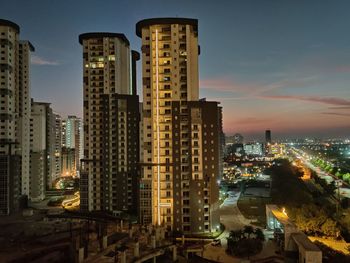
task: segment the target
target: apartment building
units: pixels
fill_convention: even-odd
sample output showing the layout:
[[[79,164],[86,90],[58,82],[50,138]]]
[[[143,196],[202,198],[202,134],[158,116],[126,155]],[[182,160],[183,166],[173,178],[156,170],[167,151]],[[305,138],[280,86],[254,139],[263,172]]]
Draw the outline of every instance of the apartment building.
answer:
[[[208,102],[204,100],[199,100],[198,57],[200,50],[198,43],[198,23],[197,19],[177,18],[156,18],[139,21],[136,26],[136,33],[142,40],[142,77],[143,89],[142,136],[143,144],[140,190],[140,222],[146,224],[165,225],[173,231],[186,234],[208,232],[214,231],[219,227],[218,200],[218,179],[220,175],[220,137],[222,133],[221,115],[221,109],[216,102]]]
[[[83,48],[83,78],[84,114],[83,118],[84,128],[84,158],[81,163],[80,185],[81,211],[101,210],[106,211],[123,211],[131,213],[137,212],[137,184],[139,176],[139,121],[140,123],[138,97],[136,93],[136,82],[133,77],[139,55],[130,51],[129,42],[124,34],[99,32],[97,33],[87,33],[79,35],[79,41]]]
[[[75,155],[75,164],[74,173],[70,173],[74,176],[76,176],[79,174],[80,164],[80,160],[83,159],[83,125],[81,118],[77,118],[79,117],[73,115],[69,115],[65,121],[64,132],[64,137],[65,141],[63,146],[70,149],[74,149]]]
[[[29,150],[29,125],[31,108],[30,107],[30,80],[29,76],[30,70],[30,53],[34,51],[33,45],[28,41],[23,41],[19,40],[20,28],[17,24],[7,20],[0,19],[0,106],[0,205],[0,214],[7,215],[18,209],[18,202],[21,195],[29,195],[29,163],[30,159]]]

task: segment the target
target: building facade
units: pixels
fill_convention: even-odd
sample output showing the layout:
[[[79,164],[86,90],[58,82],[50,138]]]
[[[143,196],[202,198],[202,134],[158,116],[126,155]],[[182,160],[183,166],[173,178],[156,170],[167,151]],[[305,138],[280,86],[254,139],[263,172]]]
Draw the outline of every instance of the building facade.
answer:
[[[265,133],[265,143],[268,144],[272,142],[271,131],[272,130],[266,130]]]
[[[60,115],[54,113],[55,125],[55,134],[54,153],[54,169],[53,173],[55,178],[53,179],[55,180],[61,176],[62,174],[62,168],[61,166],[62,162],[61,157],[62,159],[62,119]]]
[[[75,149],[73,148],[62,147],[61,166],[62,171],[61,176],[65,177],[66,176],[70,176],[75,177],[77,173],[76,168],[76,158]]]
[[[252,142],[250,143],[245,143],[243,147],[244,147],[244,149],[245,155],[250,156],[260,156],[264,155],[263,146],[263,144],[261,143],[256,142]]]
[[[131,65],[137,65],[129,60],[135,60],[139,56],[131,55],[128,39],[123,34],[115,33],[87,33],[79,36],[79,41],[83,48],[83,53],[84,121],[84,158],[81,163],[80,186],[80,206],[83,211],[101,210],[106,211],[123,211],[134,213],[138,206],[135,194],[138,188],[137,184],[139,176],[139,105],[135,84],[132,80]]]
[[[65,121],[64,137],[65,141],[63,146],[70,149],[74,149],[75,155],[75,164],[76,166],[74,170],[76,171],[75,176],[79,174],[80,164],[80,160],[83,159],[83,124],[81,119],[75,116],[71,115],[69,115]]]
[[[219,161],[220,157],[220,142],[221,130],[219,108],[216,102],[199,101],[198,62],[199,49],[198,42],[198,21],[194,19],[172,18],[145,19],[136,24],[136,34],[142,38],[142,66],[143,88],[142,136],[143,144],[140,190],[140,221],[145,224],[164,225],[172,230],[186,234],[215,231],[219,225],[218,202],[218,180],[220,173]]]
[[[47,103],[39,103],[33,101],[31,108],[32,111],[31,116],[30,149],[31,147],[30,154],[30,194],[29,196],[32,201],[42,201],[45,197],[47,179],[48,163],[47,159],[48,155],[47,148],[47,109],[50,105]]]
[[[30,107],[30,81],[29,77],[30,67],[30,53],[35,49],[29,41],[20,41],[19,38],[20,29],[18,25],[10,21],[0,19],[0,106],[0,205],[0,214],[7,215],[18,209],[20,195],[29,195],[29,133]]]
[[[53,113],[50,103],[44,102],[35,102],[32,98],[31,107],[30,140],[30,199],[35,201],[42,200],[45,196],[46,189],[52,189],[55,180],[61,175],[57,173],[58,166],[60,161],[58,157],[58,146],[59,138],[57,138],[56,125],[57,127],[57,115]]]

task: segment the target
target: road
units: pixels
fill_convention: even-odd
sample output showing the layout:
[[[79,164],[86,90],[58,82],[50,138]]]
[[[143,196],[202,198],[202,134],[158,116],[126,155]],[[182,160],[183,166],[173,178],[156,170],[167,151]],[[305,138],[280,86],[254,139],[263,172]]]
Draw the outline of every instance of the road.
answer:
[[[71,199],[67,199],[62,202],[62,206],[66,209],[72,209],[77,208],[80,204],[80,193],[78,192],[77,191]]]
[[[326,183],[330,183],[336,180],[339,181],[339,180],[340,179],[336,178],[330,174],[323,171],[318,167],[315,166],[311,163],[304,157],[296,151],[294,151],[295,155],[302,160],[305,165],[309,168],[314,171],[318,174],[320,178],[324,179],[328,182]],[[340,196],[348,198],[350,198],[350,188],[346,187],[339,187],[339,192]],[[345,183],[342,184],[346,185]]]
[[[246,225],[250,224],[250,220],[245,219],[239,210],[237,206],[237,202],[240,196],[240,192],[229,192],[229,197],[225,199],[224,203],[220,206],[220,219],[221,223],[225,226],[225,231],[217,239],[221,239],[221,246],[213,246],[210,244],[205,247],[203,257],[209,259],[214,260],[220,262],[241,262],[241,259],[237,258],[227,255],[225,251],[227,247],[227,238],[231,230],[235,230],[242,229]]]

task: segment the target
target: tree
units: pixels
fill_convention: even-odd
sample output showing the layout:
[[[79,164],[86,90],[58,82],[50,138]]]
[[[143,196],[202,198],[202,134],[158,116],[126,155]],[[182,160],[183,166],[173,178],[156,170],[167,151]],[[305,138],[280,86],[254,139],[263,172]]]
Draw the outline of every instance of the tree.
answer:
[[[249,257],[258,253],[262,250],[262,243],[260,240],[254,239],[243,239],[238,242],[237,243],[234,250],[234,254],[237,256],[242,257]]]
[[[242,235],[242,231],[240,230],[235,230],[237,231],[231,230],[233,231],[230,231],[229,235],[229,239],[230,239],[236,242],[237,241],[241,239]]]
[[[337,223],[332,219],[329,218],[322,224],[321,229],[322,233],[327,236],[334,237],[338,237],[339,235],[339,230],[337,226]]]
[[[329,196],[333,195],[336,189],[335,182],[333,181],[329,184],[326,183],[324,186],[324,189],[328,196],[329,194]]]
[[[262,248],[262,246],[264,239],[264,235],[261,229],[257,228],[256,229],[249,225],[245,226],[243,230],[230,231],[229,236],[227,239],[227,253],[235,255],[239,257],[248,257],[256,254],[260,252]]]
[[[243,233],[244,235],[247,234],[247,238],[249,238],[252,236],[250,235],[254,233],[254,228],[252,226],[248,225],[246,225],[245,227],[244,225]]]
[[[255,238],[261,241],[264,241],[265,239],[264,233],[263,232],[260,228],[256,228],[254,232],[255,236]]]

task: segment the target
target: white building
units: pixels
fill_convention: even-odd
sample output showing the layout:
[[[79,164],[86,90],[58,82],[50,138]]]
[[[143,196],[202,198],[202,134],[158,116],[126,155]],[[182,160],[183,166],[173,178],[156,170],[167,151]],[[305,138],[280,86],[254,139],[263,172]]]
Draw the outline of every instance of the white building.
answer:
[[[30,103],[30,52],[34,51],[34,48],[29,41],[20,41],[19,38],[20,29],[18,25],[10,21],[0,19],[0,106],[0,205],[0,214],[9,214],[18,209],[18,201],[21,195],[29,195],[29,139]]]

